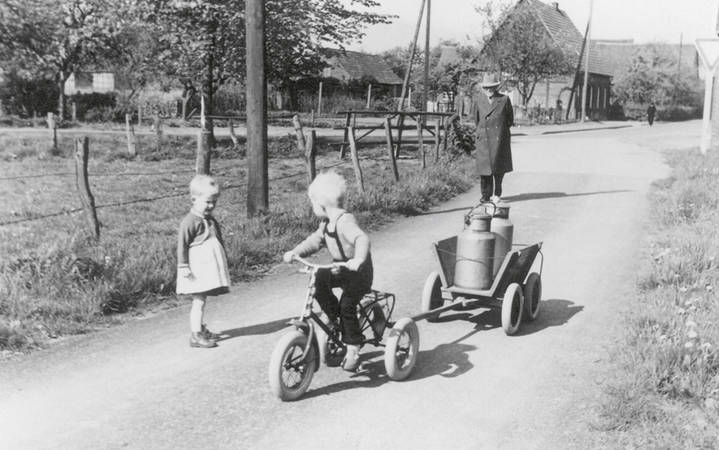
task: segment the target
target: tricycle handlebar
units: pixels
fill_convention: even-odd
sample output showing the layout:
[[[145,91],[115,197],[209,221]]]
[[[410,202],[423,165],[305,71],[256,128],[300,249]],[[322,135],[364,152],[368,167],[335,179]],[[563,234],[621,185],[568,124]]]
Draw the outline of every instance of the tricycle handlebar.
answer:
[[[305,266],[309,269],[315,269],[313,270],[322,269],[335,269],[341,267],[346,267],[346,262],[334,262],[330,264],[316,264],[309,261],[297,255],[293,255],[293,261],[297,261]]]

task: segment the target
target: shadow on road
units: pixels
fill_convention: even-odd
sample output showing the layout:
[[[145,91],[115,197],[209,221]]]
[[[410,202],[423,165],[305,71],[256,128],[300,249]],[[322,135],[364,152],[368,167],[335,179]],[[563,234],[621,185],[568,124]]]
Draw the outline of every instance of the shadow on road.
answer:
[[[540,309],[538,318],[533,322],[523,321],[516,336],[520,336],[529,335],[550,327],[554,327],[563,325],[569,322],[572,317],[583,310],[585,306],[577,305],[570,300],[562,299],[549,299],[543,300],[540,304]]]
[[[504,197],[501,199],[508,202],[514,202],[543,199],[552,198],[559,198],[572,197],[618,193],[631,192],[630,190],[608,190],[606,191],[600,191],[581,193],[576,193],[568,194],[564,192],[549,192],[529,193],[525,193]]]
[[[238,337],[252,335],[261,335],[274,333],[288,327],[288,322],[293,318],[287,318],[270,322],[232,329],[224,330],[220,333],[221,337],[218,342]]]
[[[515,202],[553,198],[560,198],[584,196],[594,195],[609,194],[632,192],[631,190],[609,190],[605,191],[600,191],[568,194],[564,192],[549,192],[523,193],[506,197],[502,197],[502,200],[508,202]],[[455,212],[460,211],[467,211],[477,205],[466,205],[468,206],[449,209],[425,212],[417,214],[419,216],[435,215]]]

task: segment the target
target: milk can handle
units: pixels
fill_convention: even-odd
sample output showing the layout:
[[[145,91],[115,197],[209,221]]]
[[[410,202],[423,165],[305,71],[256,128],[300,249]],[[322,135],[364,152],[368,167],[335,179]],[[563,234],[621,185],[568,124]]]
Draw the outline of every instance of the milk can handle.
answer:
[[[497,207],[495,203],[490,201],[487,202],[481,202],[473,207],[466,213],[464,217],[464,221],[465,225],[469,225],[471,216],[473,211],[480,206],[490,204],[493,206],[493,211],[490,217],[494,217],[496,212]]]

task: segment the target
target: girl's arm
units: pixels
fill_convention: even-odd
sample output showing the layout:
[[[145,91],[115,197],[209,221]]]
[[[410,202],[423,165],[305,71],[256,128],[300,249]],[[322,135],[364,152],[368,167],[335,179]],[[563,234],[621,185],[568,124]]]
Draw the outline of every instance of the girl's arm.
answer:
[[[181,222],[178,233],[177,256],[177,263],[178,269],[183,269],[185,268],[189,270],[189,247],[196,234],[196,227],[191,216],[187,215]]]

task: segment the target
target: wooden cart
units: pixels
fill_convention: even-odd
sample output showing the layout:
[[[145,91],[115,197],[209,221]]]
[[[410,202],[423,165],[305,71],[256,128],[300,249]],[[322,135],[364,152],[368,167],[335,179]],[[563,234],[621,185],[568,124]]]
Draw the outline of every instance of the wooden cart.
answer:
[[[484,290],[462,288],[453,285],[456,257],[457,235],[432,244],[436,252],[439,270],[431,272],[424,285],[421,301],[421,314],[412,318],[416,321],[423,319],[430,321],[436,320],[442,312],[463,307],[488,307],[501,309],[501,325],[507,335],[514,335],[518,330],[523,318],[532,322],[538,316],[541,297],[541,275],[543,263],[543,256],[541,252],[542,242],[526,246],[514,245],[512,250],[507,253],[489,288]],[[538,254],[540,258],[535,266]]]

